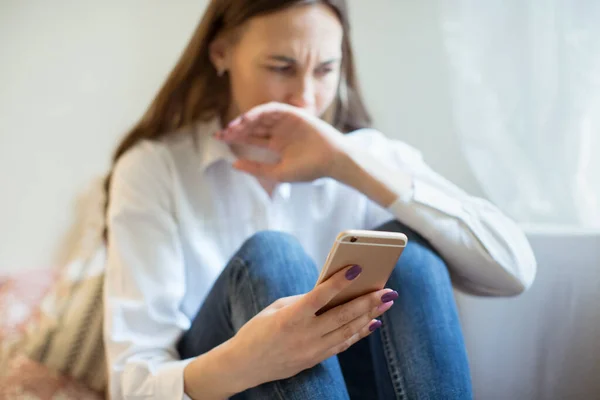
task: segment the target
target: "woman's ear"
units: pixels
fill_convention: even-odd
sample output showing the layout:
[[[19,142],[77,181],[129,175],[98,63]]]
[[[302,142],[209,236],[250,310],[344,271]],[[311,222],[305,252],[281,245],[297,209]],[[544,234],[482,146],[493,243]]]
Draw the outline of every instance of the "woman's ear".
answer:
[[[230,51],[228,42],[223,35],[220,35],[210,44],[209,49],[209,56],[211,61],[217,72],[217,76],[223,76],[225,72],[229,69]]]

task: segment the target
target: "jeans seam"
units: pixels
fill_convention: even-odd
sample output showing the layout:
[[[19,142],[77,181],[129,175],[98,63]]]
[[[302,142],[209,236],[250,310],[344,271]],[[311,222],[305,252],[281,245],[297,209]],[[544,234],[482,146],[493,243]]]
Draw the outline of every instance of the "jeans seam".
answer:
[[[397,399],[406,400],[407,398],[405,394],[406,392],[403,386],[402,379],[396,358],[394,357],[393,344],[390,339],[389,326],[389,321],[385,321],[383,325],[380,329],[380,333],[384,350],[384,354],[387,360],[387,367]],[[384,313],[381,318],[386,320],[388,319]]]
[[[254,315],[258,314],[262,310],[258,310],[257,303],[258,303],[257,298],[254,292],[253,286],[250,283],[248,286],[251,298],[252,298],[252,304],[254,311]],[[250,278],[248,270],[249,267],[247,262],[243,259],[237,256],[233,259],[237,261],[245,268],[242,268],[243,273],[245,274],[244,279],[248,282],[250,282]],[[279,400],[285,400],[285,397],[281,388],[279,381],[275,380],[276,381],[272,381]]]

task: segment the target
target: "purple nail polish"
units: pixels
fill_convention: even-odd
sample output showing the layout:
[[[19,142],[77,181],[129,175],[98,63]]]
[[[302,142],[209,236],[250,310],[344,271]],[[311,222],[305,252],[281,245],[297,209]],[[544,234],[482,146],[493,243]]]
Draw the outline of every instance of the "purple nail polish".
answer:
[[[385,293],[381,298],[382,303],[385,303],[396,300],[399,296],[397,292],[396,291],[392,291],[392,292]]]
[[[374,331],[380,327],[382,326],[382,322],[379,320],[375,320],[377,321],[372,322],[369,327],[369,331],[373,332]]]
[[[348,269],[345,275],[346,279],[351,280],[355,279],[360,273],[361,273],[362,269],[359,265],[354,265],[349,269]]]

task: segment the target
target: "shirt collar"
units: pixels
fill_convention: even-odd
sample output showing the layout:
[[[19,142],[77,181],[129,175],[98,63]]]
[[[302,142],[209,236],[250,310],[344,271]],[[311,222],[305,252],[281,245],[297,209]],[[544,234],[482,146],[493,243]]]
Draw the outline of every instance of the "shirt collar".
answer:
[[[221,129],[221,124],[218,118],[214,118],[209,121],[204,121],[199,123],[196,128],[196,135],[198,139],[200,164],[201,171],[204,171],[217,162],[222,160],[231,163],[233,163],[236,159],[228,144],[218,140],[212,136]]]

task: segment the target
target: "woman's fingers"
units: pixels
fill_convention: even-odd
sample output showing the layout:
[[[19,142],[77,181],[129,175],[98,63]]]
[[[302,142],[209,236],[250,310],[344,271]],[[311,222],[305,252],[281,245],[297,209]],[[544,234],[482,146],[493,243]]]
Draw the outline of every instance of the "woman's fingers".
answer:
[[[226,129],[235,129],[241,127],[248,127],[254,124],[259,124],[266,127],[270,127],[277,123],[286,112],[292,112],[292,107],[279,103],[267,103],[255,107],[235,119],[229,123]]]
[[[280,117],[285,113],[294,111],[294,107],[283,103],[273,102],[269,102],[254,107],[242,115],[246,120],[252,120],[260,118],[268,115],[272,119],[274,120]],[[236,123],[237,120],[231,121]]]
[[[323,346],[327,349],[340,345],[349,340],[361,331],[365,326],[391,308],[393,301],[389,301],[371,309],[366,313],[333,331],[323,336]]]
[[[216,133],[215,136],[218,139],[228,143],[241,143],[254,145],[268,148],[272,143],[271,138],[272,140],[274,125],[275,123],[266,116],[255,120],[249,120],[236,124]]]
[[[276,152],[281,152],[286,146],[295,141],[305,141],[304,137],[297,135],[308,132],[303,127],[306,122],[301,115],[301,111],[291,106],[279,103],[267,103],[254,108],[232,121],[226,128],[213,135],[218,139],[228,143],[249,144],[266,148]]]
[[[270,148],[271,140],[268,138],[251,136],[247,135],[246,136],[230,137],[225,137],[221,140],[228,143],[245,144],[259,147],[268,149]]]
[[[326,305],[338,294],[352,283],[352,281],[358,277],[362,271],[361,267],[357,265],[353,265],[341,269],[341,270],[334,274],[327,280],[319,284],[309,292],[305,294],[303,299],[296,304],[302,309],[297,311],[302,314],[302,317],[309,316],[314,316],[320,309]]]
[[[322,335],[335,331],[360,317],[371,319],[381,315],[377,313],[379,309],[385,307],[388,302],[395,300],[398,296],[397,292],[391,289],[382,289],[359,297],[346,303],[329,310],[318,317]]]
[[[272,164],[258,162],[242,159],[238,159],[233,163],[234,168],[239,170],[261,178],[268,178],[273,180],[277,180],[276,171],[276,165]]]
[[[328,338],[329,343],[333,343],[325,352],[325,359],[345,351],[354,344],[360,340],[368,336],[382,325],[381,321],[373,319],[366,322],[362,321],[363,325],[354,330],[352,334],[347,337],[332,337]],[[335,335],[335,333],[331,333],[330,335]]]
[[[282,103],[273,102],[260,105],[253,108],[231,121],[223,131],[232,134],[251,134],[257,136],[263,136],[267,135],[269,130],[273,128],[281,122],[287,120],[293,120],[302,113],[301,109]]]

